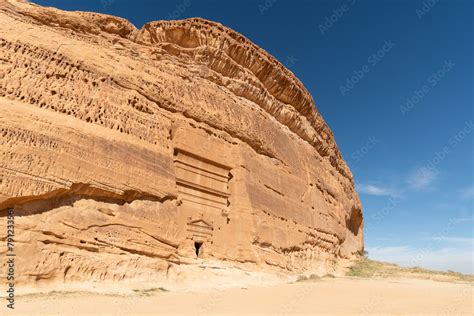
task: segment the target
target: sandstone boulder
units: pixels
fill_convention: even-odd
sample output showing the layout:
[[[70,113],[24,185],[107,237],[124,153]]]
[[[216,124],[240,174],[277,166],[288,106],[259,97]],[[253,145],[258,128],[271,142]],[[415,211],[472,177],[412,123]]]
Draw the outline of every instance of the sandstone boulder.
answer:
[[[138,29],[124,19],[97,13],[68,12],[13,0],[0,0],[0,217],[0,236],[5,236],[7,210],[14,207],[18,283],[34,285],[53,282],[152,280],[169,277],[178,266],[214,260],[244,265],[248,269],[278,271],[293,274],[315,271],[333,272],[339,259],[355,257],[363,251],[363,222],[360,202],[355,190],[352,176],[337,147],[332,133],[317,110],[311,96],[300,81],[274,58],[242,35],[218,23],[196,18],[177,21],[153,21]]]

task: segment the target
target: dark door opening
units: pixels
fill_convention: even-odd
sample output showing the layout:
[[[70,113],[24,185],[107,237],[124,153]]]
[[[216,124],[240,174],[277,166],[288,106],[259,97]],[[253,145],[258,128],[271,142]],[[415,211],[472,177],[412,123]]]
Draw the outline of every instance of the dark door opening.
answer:
[[[202,242],[194,242],[195,252],[197,257],[198,256],[199,258],[199,253],[200,249],[203,244]]]

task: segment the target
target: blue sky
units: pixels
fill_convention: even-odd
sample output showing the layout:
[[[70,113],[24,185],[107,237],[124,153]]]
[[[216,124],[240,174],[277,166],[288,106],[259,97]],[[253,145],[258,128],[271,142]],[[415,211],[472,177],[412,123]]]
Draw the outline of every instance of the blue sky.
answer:
[[[473,2],[469,0],[405,0],[287,1],[279,0],[231,1],[181,0],[173,1],[137,0],[133,2],[122,0],[104,0],[74,1],[33,1],[69,10],[97,11],[127,18],[138,27],[151,20],[201,17],[220,22],[243,34],[276,57],[300,78],[313,96],[319,110],[333,131],[342,154],[351,167],[363,205],[366,229],[365,239],[369,257],[407,265],[473,273],[473,201],[474,197],[473,150],[474,119],[473,114]]]

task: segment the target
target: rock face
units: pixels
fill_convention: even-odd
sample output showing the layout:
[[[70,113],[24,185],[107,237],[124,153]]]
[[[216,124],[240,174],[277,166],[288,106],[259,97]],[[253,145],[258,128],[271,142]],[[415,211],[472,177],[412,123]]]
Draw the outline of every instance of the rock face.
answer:
[[[363,250],[362,211],[351,174],[338,149],[330,130],[317,110],[310,95],[298,79],[269,54],[238,33],[220,24],[202,19],[151,22],[139,30],[124,19],[96,13],[67,12],[12,0],[0,0],[0,235],[5,237],[7,209],[14,208],[18,283],[37,285],[44,282],[118,281],[166,278],[183,265],[215,260],[244,265],[249,269],[299,273],[310,271],[332,272],[341,258],[352,258]]]

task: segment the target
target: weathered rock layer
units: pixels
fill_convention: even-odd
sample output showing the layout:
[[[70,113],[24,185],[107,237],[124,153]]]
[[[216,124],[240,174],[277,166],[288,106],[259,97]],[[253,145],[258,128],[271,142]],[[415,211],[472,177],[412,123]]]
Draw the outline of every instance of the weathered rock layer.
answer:
[[[14,208],[18,260],[22,260],[17,280],[25,283],[82,281],[87,280],[124,280],[166,276],[178,265],[211,258],[293,273],[333,270],[338,258],[350,258],[363,250],[362,214],[351,173],[341,156],[330,130],[318,112],[310,95],[298,79],[269,54],[241,35],[219,24],[201,19],[150,22],[139,30],[126,20],[97,13],[67,12],[22,2],[0,0],[0,215],[5,218],[7,208]],[[4,235],[6,222],[1,220],[0,235]]]

